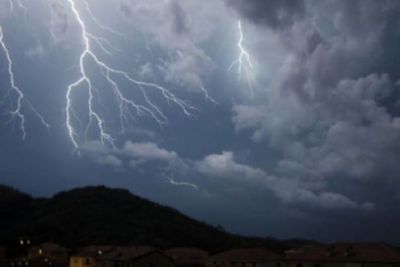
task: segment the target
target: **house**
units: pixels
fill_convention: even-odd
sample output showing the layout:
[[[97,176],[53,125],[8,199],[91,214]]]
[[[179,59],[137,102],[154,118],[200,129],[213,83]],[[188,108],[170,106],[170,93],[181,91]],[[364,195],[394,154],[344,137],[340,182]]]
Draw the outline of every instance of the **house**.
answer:
[[[165,254],[174,260],[175,265],[178,267],[205,267],[208,259],[208,252],[195,248],[173,248],[165,251],[164,250],[164,254]]]
[[[249,267],[280,267],[280,259],[279,255],[264,248],[244,248],[240,249],[235,249],[227,251],[211,256],[208,261],[207,264],[208,267],[222,267],[226,266]]]
[[[175,266],[173,260],[169,257],[164,254],[160,251],[155,250],[150,252],[149,252],[140,256],[128,259],[128,261],[124,261],[125,265],[120,265],[118,266],[125,267],[173,267]]]
[[[36,246],[33,247],[28,250],[28,259],[32,259],[39,258],[43,257],[44,259],[49,258],[51,258],[57,260],[58,262],[63,261],[68,262],[69,256],[69,250],[55,243],[49,242],[47,242],[40,245]]]
[[[381,243],[369,243],[361,244],[341,243],[337,244],[316,246],[310,246],[298,249],[287,251],[284,259],[285,265],[284,267],[400,267],[400,253],[398,249],[394,247]]]
[[[98,258],[98,262],[97,266],[105,267],[124,266],[126,261],[127,261],[131,258],[134,258],[145,254],[153,250],[151,247],[143,246],[132,246],[130,247],[114,247],[110,250],[105,253]]]
[[[76,253],[70,257],[69,264],[70,267],[94,267],[98,266],[97,264],[100,258],[103,254],[108,253],[112,250],[112,246],[87,246],[89,247],[84,247],[77,250],[77,253]]]
[[[173,267],[175,266],[172,259],[164,254],[160,251],[153,249],[149,247],[135,246],[137,247],[118,247],[106,253],[99,258],[96,266],[105,267],[165,267]]]

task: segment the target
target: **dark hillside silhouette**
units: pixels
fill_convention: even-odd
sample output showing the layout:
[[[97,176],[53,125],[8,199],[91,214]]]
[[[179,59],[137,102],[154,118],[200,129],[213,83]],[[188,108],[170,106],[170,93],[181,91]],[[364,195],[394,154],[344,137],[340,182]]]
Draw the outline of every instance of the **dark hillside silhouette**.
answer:
[[[270,238],[252,238],[235,235],[225,232],[220,227],[216,227],[194,220],[174,209],[160,205],[132,194],[128,190],[110,189],[102,186],[98,187],[88,187],[59,193],[48,199],[35,199],[14,189],[4,186],[0,186],[0,245],[11,247],[18,243],[20,237],[28,237],[33,244],[48,241],[53,241],[68,247],[74,247],[95,244],[124,245],[144,244],[162,248],[187,246],[203,248],[212,252],[235,247],[254,247],[263,246],[279,250],[311,242],[300,240],[281,241]]]

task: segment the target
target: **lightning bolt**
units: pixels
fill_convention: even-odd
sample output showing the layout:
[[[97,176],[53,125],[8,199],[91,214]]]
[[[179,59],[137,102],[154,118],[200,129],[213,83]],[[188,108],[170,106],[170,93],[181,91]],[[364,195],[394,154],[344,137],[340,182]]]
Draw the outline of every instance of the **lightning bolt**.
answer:
[[[254,68],[251,57],[249,53],[244,46],[244,37],[242,25],[241,21],[239,19],[238,23],[238,25],[239,39],[237,45],[239,51],[239,55],[237,59],[232,63],[228,69],[229,73],[236,65],[237,67],[237,73],[239,77],[239,80],[241,80],[244,71],[247,81],[251,96],[253,96],[253,81],[252,72]]]
[[[105,62],[96,54],[92,48],[93,43],[97,43],[104,53],[110,54],[110,51],[105,48],[104,44],[106,39],[95,36],[88,31],[85,23],[78,9],[74,0],[64,0],[67,1],[76,20],[79,25],[81,32],[81,38],[83,45],[83,50],[80,55],[79,64],[80,77],[75,81],[69,84],[66,95],[66,105],[65,109],[66,119],[66,126],[68,130],[69,137],[75,149],[79,151],[79,135],[74,126],[74,119],[76,116],[73,107],[73,94],[79,87],[84,86],[88,89],[88,95],[87,104],[89,121],[86,130],[86,134],[93,124],[96,125],[99,132],[100,141],[104,144],[108,144],[114,147],[114,139],[106,127],[107,126],[105,121],[95,106],[95,100],[97,93],[87,69],[89,64],[96,66],[101,70],[101,74],[106,80],[110,88],[114,94],[118,103],[121,128],[124,131],[129,117],[133,116],[130,112],[135,111],[137,115],[148,115],[154,119],[160,126],[164,124],[168,123],[168,119],[158,106],[151,101],[148,95],[148,90],[154,90],[160,94],[169,104],[173,104],[180,108],[183,113],[187,116],[192,116],[191,111],[196,109],[186,101],[179,99],[168,89],[156,83],[146,82],[137,80],[126,72],[115,68]],[[117,77],[123,79],[140,92],[146,104],[139,104],[124,95],[117,81]],[[101,26],[92,13],[91,17],[101,28],[113,31],[112,29]],[[85,8],[89,9],[88,4]]]
[[[207,89],[202,86],[200,88],[202,92],[203,93],[206,100],[214,104],[214,105],[218,105],[218,103],[215,99],[210,96],[207,90]]]
[[[86,11],[89,16],[94,23],[101,29],[105,31],[121,37],[126,37],[126,35],[105,25],[102,23],[100,21],[93,13],[90,8],[90,7],[89,3],[85,0],[84,2]]]
[[[165,176],[165,177],[168,182],[169,183],[175,186],[179,186],[190,187],[196,190],[199,190],[199,187],[196,185],[191,183],[185,182],[178,182],[176,181],[174,176],[172,175],[168,176]]]
[[[43,125],[47,128],[51,127],[44,119],[42,115],[38,112],[28,100],[26,100],[23,93],[17,85],[16,85],[14,72],[13,69],[13,61],[11,57],[10,52],[4,40],[3,28],[0,25],[0,46],[3,51],[5,55],[8,67],[8,72],[10,84],[10,88],[6,95],[10,95],[12,93],[16,93],[16,100],[15,107],[9,111],[13,118],[18,118],[19,122],[20,129],[22,133],[22,138],[25,139],[27,134],[25,125],[26,119],[24,113],[22,112],[23,106],[24,101],[40,120]]]
[[[218,105],[218,102],[213,98],[212,98],[208,92],[208,91],[201,83],[199,87],[201,91],[204,96],[205,100],[210,102],[211,103],[215,105]],[[179,49],[176,51],[178,56],[181,58],[185,57],[184,56],[184,54]]]

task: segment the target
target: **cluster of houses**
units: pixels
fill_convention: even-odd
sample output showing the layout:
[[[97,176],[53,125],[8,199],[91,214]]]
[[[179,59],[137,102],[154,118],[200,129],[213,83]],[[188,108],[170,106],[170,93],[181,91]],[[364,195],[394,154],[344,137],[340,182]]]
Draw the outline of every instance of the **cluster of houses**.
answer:
[[[71,251],[54,243],[47,243],[30,248],[24,257],[12,259],[7,259],[5,249],[0,248],[0,267],[48,266],[57,267],[183,267],[311,267],[400,267],[400,248],[380,243],[358,244],[343,243],[337,244],[308,246],[287,251],[281,254],[276,253],[264,248],[248,248],[234,249],[214,254],[195,248],[174,248],[166,250],[161,250],[143,246],[120,247],[116,246],[90,246]]]

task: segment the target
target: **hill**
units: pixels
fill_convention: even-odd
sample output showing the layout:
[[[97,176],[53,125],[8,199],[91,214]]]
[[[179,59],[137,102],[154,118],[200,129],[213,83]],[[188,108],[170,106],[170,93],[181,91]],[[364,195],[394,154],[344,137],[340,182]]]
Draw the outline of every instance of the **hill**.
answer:
[[[310,242],[292,240],[288,241],[280,241],[270,238],[251,238],[227,233],[218,227],[214,227],[190,218],[174,209],[160,205],[132,194],[126,190],[102,187],[87,187],[59,193],[49,199],[35,199],[14,189],[4,186],[0,186],[0,245],[12,247],[16,245],[20,237],[28,237],[34,243],[53,241],[68,247],[74,247],[93,244],[100,244],[123,245],[144,244],[162,248],[177,246],[193,246],[213,251],[236,247],[264,246],[277,250]]]

